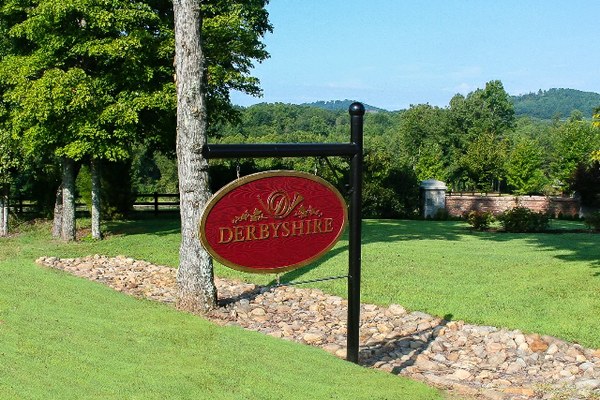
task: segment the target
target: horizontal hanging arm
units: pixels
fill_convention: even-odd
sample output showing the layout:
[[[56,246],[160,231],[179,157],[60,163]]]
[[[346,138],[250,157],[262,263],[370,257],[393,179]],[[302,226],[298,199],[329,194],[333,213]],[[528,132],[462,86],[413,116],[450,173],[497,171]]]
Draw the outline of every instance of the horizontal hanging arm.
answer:
[[[275,143],[271,144],[208,144],[203,146],[202,153],[203,157],[207,159],[226,158],[257,158],[280,157],[297,157],[320,156],[353,156],[359,153],[361,150],[357,144],[353,143]]]

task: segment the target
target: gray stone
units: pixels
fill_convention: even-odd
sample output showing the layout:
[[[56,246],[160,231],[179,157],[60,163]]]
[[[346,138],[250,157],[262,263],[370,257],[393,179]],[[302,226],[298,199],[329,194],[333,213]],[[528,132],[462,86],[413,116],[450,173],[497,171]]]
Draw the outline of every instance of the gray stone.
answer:
[[[575,383],[575,386],[579,389],[585,389],[590,390],[595,389],[600,387],[600,379],[583,379],[585,380],[580,380]]]
[[[558,350],[558,346],[554,343],[552,343],[548,348],[546,351],[546,354],[551,355],[553,355],[557,353],[559,349]]]
[[[386,313],[387,313],[392,316],[400,316],[406,314],[406,312],[405,308],[399,305],[395,304],[392,304],[387,308]]]
[[[465,380],[469,379],[472,375],[469,371],[462,369],[457,369],[452,375],[453,378],[460,380]]]
[[[510,374],[514,374],[519,372],[523,369],[523,365],[517,362],[512,362],[514,363],[509,364],[508,368],[506,369],[506,373]]]

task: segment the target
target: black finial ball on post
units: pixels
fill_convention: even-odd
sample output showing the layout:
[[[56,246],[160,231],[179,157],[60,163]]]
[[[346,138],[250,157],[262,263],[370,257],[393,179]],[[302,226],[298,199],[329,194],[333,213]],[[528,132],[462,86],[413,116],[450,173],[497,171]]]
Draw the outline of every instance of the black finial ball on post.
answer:
[[[364,115],[365,113],[365,108],[363,104],[359,102],[353,102],[349,107],[349,111],[350,115]]]

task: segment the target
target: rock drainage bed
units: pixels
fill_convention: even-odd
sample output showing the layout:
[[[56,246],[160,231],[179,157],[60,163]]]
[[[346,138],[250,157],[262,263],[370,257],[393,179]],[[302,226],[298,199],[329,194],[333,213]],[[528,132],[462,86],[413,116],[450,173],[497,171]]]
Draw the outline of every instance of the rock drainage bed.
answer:
[[[463,395],[491,399],[600,399],[600,350],[590,349],[552,337],[486,326],[469,325],[461,321],[448,321],[420,312],[409,312],[399,305],[384,307],[365,304],[361,306],[360,351],[360,364],[416,379],[443,389],[450,389]],[[232,280],[215,278],[221,306],[206,317],[222,325],[235,325],[276,337],[319,347],[341,358],[345,358],[347,301],[339,297],[326,294],[319,290],[286,286],[267,288]],[[40,265],[62,270],[107,285],[116,290],[135,296],[171,304],[175,304],[176,288],[175,269],[121,256],[111,258],[98,255],[70,260],[44,256],[35,261]]]

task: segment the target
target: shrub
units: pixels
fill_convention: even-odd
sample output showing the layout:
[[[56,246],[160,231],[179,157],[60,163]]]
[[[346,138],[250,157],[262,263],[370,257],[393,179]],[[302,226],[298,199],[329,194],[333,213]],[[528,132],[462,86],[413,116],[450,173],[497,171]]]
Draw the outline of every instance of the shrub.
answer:
[[[493,215],[489,212],[477,211],[473,210],[465,214],[465,217],[468,223],[476,230],[481,230],[479,231],[487,230],[494,219]]]
[[[549,215],[539,212],[534,212],[525,207],[516,207],[502,213],[498,218],[505,231],[510,232],[542,232],[548,229],[549,221]]]
[[[600,230],[600,211],[598,211],[586,216],[584,221],[590,230],[591,229],[598,231]]]

